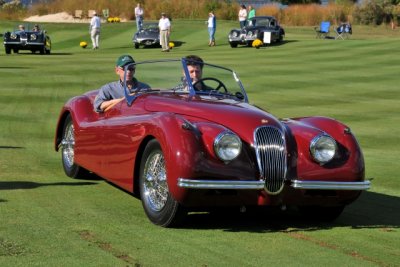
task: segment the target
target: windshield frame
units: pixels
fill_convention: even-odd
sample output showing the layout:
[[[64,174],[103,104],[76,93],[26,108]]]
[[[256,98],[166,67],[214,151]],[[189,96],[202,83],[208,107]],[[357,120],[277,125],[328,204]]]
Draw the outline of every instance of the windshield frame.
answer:
[[[124,68],[124,77],[123,86],[125,98],[128,105],[130,107],[137,97],[147,92],[151,92],[155,90],[150,89],[146,90],[138,90],[131,94],[128,89],[126,80],[127,76],[127,69],[131,66],[135,66],[143,64],[161,63],[170,62],[181,62],[183,71],[184,77],[187,81],[191,81],[187,83],[188,91],[179,93],[185,93],[189,95],[189,100],[193,99],[197,95],[204,95],[204,93],[200,93],[194,89],[187,65],[187,61],[184,57],[180,59],[172,59],[150,60],[144,61],[127,64]],[[231,73],[233,78],[238,85],[240,89],[241,96],[241,102],[248,103],[248,97],[243,85],[236,72],[231,69],[221,66],[204,62],[198,62],[201,64],[215,68],[227,71]],[[219,92],[218,95],[228,97],[228,94],[224,94]],[[211,92],[206,95],[216,94],[218,92]],[[178,93],[175,90],[171,89],[171,91]],[[156,91],[161,91],[157,89]],[[190,61],[193,62],[193,60]],[[232,95],[229,96],[232,97]]]

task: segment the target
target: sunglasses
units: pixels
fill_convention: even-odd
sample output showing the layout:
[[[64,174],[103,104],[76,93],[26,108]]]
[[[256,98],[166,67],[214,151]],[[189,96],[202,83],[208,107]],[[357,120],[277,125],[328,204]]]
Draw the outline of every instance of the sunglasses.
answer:
[[[135,71],[135,67],[134,66],[130,66],[125,70],[132,71],[130,72]],[[120,67],[120,69],[124,70],[124,67]]]

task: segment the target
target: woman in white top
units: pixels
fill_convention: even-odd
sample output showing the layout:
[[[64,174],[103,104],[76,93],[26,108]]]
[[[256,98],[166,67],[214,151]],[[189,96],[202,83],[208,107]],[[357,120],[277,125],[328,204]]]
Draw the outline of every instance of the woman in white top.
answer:
[[[135,16],[137,28],[137,31],[140,31],[142,27],[143,22],[143,18],[144,12],[143,8],[142,8],[140,3],[138,3],[136,8],[135,9]]]
[[[245,25],[245,24],[247,17],[247,12],[246,7],[245,5],[241,5],[241,7],[239,11],[238,15],[240,26],[242,29]]]
[[[207,23],[208,27],[209,39],[209,46],[215,46],[215,40],[216,22],[216,18],[213,11],[210,11],[209,13],[209,17]]]

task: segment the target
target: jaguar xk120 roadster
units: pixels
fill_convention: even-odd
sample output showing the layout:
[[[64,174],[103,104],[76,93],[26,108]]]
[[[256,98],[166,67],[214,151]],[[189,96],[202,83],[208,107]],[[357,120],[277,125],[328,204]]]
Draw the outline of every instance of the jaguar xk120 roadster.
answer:
[[[140,198],[144,209],[151,222],[166,227],[175,226],[189,211],[216,207],[281,206],[293,206],[305,213],[324,220],[332,220],[338,217],[346,206],[358,198],[362,191],[370,188],[370,181],[364,179],[365,169],[363,155],[358,143],[350,128],[337,120],[325,117],[305,117],[280,120],[268,112],[249,103],[248,96],[236,72],[224,67],[202,63],[202,79],[192,83],[186,58],[175,60],[166,60],[135,63],[137,79],[149,85],[145,90],[129,92],[124,80],[125,97],[109,110],[99,113],[94,110],[93,103],[98,91],[94,90],[72,98],[62,107],[55,136],[55,150],[61,150],[63,168],[67,176],[78,178],[85,178],[95,174]]]

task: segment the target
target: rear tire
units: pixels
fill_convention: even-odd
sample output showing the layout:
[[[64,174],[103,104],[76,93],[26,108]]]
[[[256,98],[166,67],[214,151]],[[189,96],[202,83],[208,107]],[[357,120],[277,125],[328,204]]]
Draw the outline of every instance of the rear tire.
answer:
[[[41,47],[39,51],[40,51],[40,55],[41,53],[42,55],[46,53],[46,49],[44,45],[43,47]]]
[[[61,151],[63,168],[66,175],[72,178],[83,179],[91,179],[93,175],[85,169],[74,163],[74,150],[75,144],[74,127],[71,115],[68,115],[64,123],[62,135],[62,147]]]
[[[172,227],[178,225],[182,218],[186,216],[187,211],[175,200],[174,200],[169,191],[167,181],[167,174],[165,160],[163,152],[159,143],[154,139],[148,143],[144,151],[140,167],[139,185],[142,203],[144,209],[147,216],[152,223],[165,227]]]

